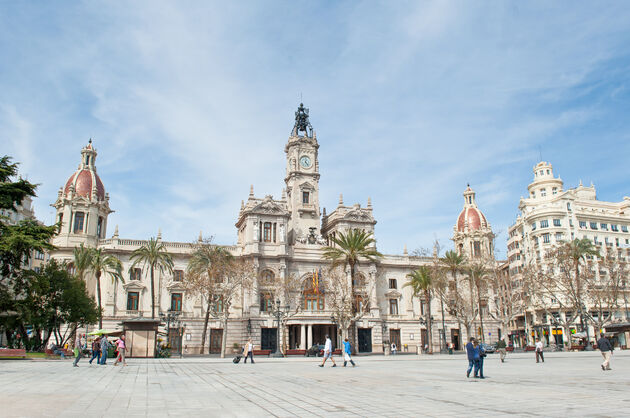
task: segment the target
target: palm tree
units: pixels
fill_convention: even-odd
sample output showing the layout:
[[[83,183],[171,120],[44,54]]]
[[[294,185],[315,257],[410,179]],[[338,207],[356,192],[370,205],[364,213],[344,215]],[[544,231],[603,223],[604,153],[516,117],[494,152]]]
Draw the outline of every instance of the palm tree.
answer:
[[[476,291],[477,299],[477,311],[479,315],[481,336],[481,341],[484,342],[483,314],[481,302],[481,297],[483,285],[483,280],[487,277],[488,271],[482,263],[478,262],[476,263],[472,263],[467,266],[467,273],[470,286],[471,294],[471,306],[473,306],[472,300],[474,292],[473,291],[473,286]]]
[[[228,250],[223,247],[204,244],[198,247],[192,254],[187,269],[187,273],[191,284],[195,286],[193,291],[201,293],[205,296],[208,304],[205,316],[201,346],[201,354],[203,354],[204,350],[213,294],[215,288],[215,284],[222,281],[222,276],[226,271],[229,264],[233,259],[232,255]]]
[[[409,281],[404,284],[403,287],[411,286],[414,296],[419,298],[424,297],[425,307],[426,305],[425,314],[425,321],[427,325],[428,352],[432,352],[432,341],[431,318],[431,303],[433,283],[433,276],[430,268],[426,266],[421,266],[408,275]]]
[[[457,273],[462,270],[466,260],[465,256],[453,250],[448,250],[445,254],[441,261],[445,267],[449,270],[453,279],[454,286],[454,290],[456,295],[455,300],[458,304],[458,286]],[[461,323],[460,316],[461,315],[457,314],[458,329],[460,334],[458,335],[459,341],[458,347],[462,347],[461,340]]]
[[[73,251],[73,263],[75,270],[76,277],[83,281],[85,277],[85,273],[90,269],[92,258],[92,254],[93,250],[91,248],[85,247],[82,242],[79,247],[75,247]]]
[[[575,278],[576,294],[579,305],[580,318],[582,330],[586,329],[587,337],[587,342],[586,347],[588,350],[591,346],[590,341],[590,335],[588,327],[585,323],[584,308],[581,295],[582,289],[581,278],[579,272],[580,263],[585,257],[589,256],[600,257],[599,251],[588,238],[577,239],[563,244],[562,251],[573,261],[575,272]]]
[[[131,268],[135,268],[138,264],[142,264],[145,266],[149,266],[150,270],[151,286],[151,316],[153,320],[155,317],[155,297],[154,272],[156,268],[161,272],[172,273],[174,265],[171,257],[166,250],[164,244],[152,237],[147,243],[133,251],[130,259],[132,262]]]
[[[323,257],[332,261],[333,267],[337,267],[342,265],[346,265],[350,267],[350,272],[353,286],[354,284],[356,267],[359,263],[361,258],[367,259],[372,262],[376,262],[378,258],[382,257],[382,254],[378,252],[373,244],[376,242],[372,233],[359,229],[351,229],[345,234],[340,231],[338,237],[331,237],[331,241],[336,245],[324,247]]]
[[[91,249],[91,262],[89,268],[90,271],[95,275],[97,284],[97,297],[99,312],[99,329],[102,329],[102,315],[101,292],[101,284],[100,279],[103,274],[111,277],[113,284],[117,281],[124,282],[122,275],[122,265],[119,259],[112,255],[104,254],[103,249]]]

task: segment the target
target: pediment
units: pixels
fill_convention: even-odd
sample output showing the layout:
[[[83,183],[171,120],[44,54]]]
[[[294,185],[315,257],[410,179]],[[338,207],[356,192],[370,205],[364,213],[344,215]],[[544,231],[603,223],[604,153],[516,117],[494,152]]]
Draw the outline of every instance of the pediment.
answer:
[[[344,215],[343,219],[354,221],[358,221],[369,222],[373,221],[373,218],[367,213],[356,209],[349,212],[345,215]]]
[[[281,215],[288,214],[284,207],[270,199],[265,199],[265,200],[251,209],[251,212],[266,214],[272,214]]]
[[[315,189],[312,184],[311,184],[308,182],[304,182],[299,185],[300,190],[315,190]]]
[[[396,298],[400,299],[402,297],[402,293],[396,289],[389,289],[384,295],[390,298]]]
[[[147,287],[140,281],[136,280],[132,280],[127,282],[123,285],[123,288],[127,291],[142,291],[146,290]]]

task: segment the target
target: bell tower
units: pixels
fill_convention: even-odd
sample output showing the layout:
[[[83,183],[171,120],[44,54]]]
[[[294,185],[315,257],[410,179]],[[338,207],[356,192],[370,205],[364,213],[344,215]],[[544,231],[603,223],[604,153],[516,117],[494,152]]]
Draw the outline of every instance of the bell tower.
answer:
[[[288,244],[293,244],[298,240],[306,239],[310,235],[320,236],[320,228],[319,185],[318,145],[315,133],[309,121],[309,111],[301,102],[295,114],[295,123],[285,147],[286,159],[286,175],[285,179],[287,199],[287,205],[290,216],[288,224]]]

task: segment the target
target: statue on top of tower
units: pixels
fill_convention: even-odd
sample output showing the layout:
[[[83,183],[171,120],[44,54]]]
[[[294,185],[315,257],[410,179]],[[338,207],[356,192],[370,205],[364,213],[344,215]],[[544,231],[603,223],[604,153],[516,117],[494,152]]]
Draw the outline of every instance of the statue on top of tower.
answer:
[[[309,109],[304,107],[303,103],[300,103],[298,109],[295,113],[295,123],[291,134],[298,137],[300,132],[304,132],[304,135],[312,138],[313,132],[312,126],[309,121]]]

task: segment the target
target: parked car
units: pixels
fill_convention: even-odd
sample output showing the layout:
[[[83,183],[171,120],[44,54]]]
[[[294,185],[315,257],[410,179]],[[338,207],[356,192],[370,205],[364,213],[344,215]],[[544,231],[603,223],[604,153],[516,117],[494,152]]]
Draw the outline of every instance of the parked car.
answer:
[[[485,344],[487,343],[481,343],[480,345],[487,354],[493,353],[497,350],[496,349],[495,345]]]
[[[306,356],[309,357],[313,356],[316,357],[322,357],[323,355],[325,346],[322,344],[316,344],[309,348],[306,352]]]

